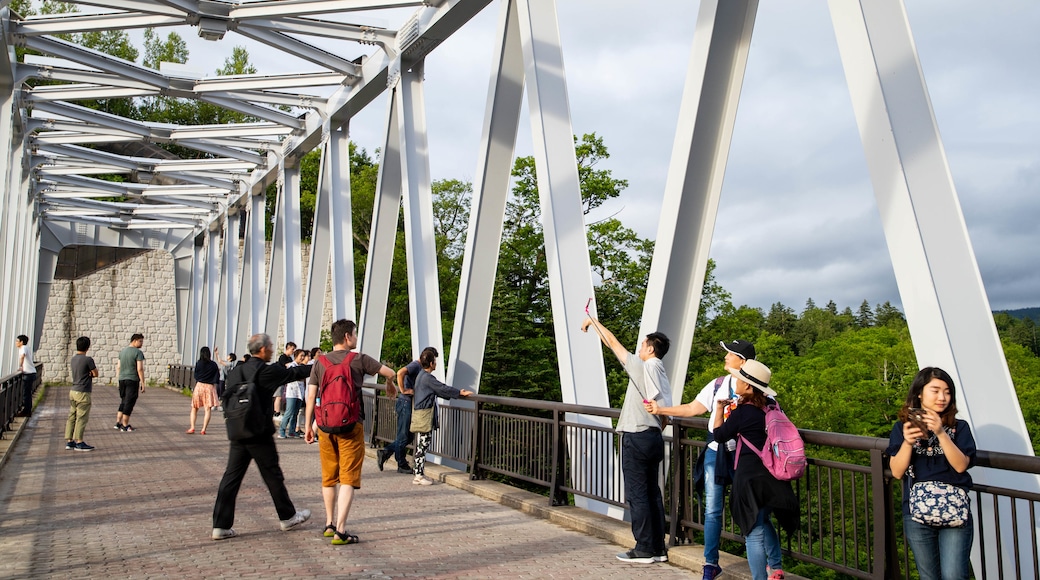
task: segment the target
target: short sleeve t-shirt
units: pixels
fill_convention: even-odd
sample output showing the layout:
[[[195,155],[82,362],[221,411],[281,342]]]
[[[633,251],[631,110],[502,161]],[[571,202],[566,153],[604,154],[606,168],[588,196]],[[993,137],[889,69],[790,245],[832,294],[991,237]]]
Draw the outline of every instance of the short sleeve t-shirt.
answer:
[[[24,374],[36,374],[36,370],[32,356],[32,352],[28,344],[26,344],[19,347],[19,356],[24,356],[22,363],[21,369]]]
[[[735,379],[731,376],[724,377],[717,391],[715,390],[715,386],[717,379],[710,382],[702,389],[695,399],[699,403],[709,410],[710,414],[708,422],[708,430],[711,434],[714,429],[714,422],[718,411],[718,407],[715,401],[735,398]],[[724,419],[728,417],[730,412],[735,408],[735,404],[731,404],[725,408]],[[709,443],[709,447],[715,451],[718,447],[717,442],[713,440]]]
[[[421,364],[417,361],[413,361],[406,365],[406,373],[404,383],[401,387],[407,390],[414,390],[416,380],[422,370]],[[402,393],[398,396],[404,397],[404,400],[411,402],[412,398],[412,395]]]
[[[625,363],[625,368],[630,379],[622,406],[621,414],[616,429],[618,433],[628,432],[632,433],[645,431],[649,429],[661,429],[660,419],[646,411],[643,401],[646,392],[644,370],[644,362],[637,354],[629,353]],[[671,398],[670,386],[666,383],[659,386],[660,391],[656,399],[660,404],[670,404]]]
[[[73,391],[90,393],[92,390],[92,382],[93,378],[90,372],[96,369],[95,363],[91,357],[77,353],[72,358],[70,364],[73,382],[71,389]]]
[[[350,365],[354,384],[360,387],[363,384],[365,375],[376,375],[383,366],[381,362],[365,354],[358,353],[352,361]],[[307,384],[320,385],[325,368],[321,363],[321,357],[314,360],[310,376]],[[333,364],[339,364],[344,360],[349,351],[343,350],[335,350],[324,355]]]
[[[132,346],[128,346],[120,351],[119,355],[120,371],[117,380],[130,380],[139,381],[140,377],[137,370],[137,361],[144,361],[145,357],[140,349]]]

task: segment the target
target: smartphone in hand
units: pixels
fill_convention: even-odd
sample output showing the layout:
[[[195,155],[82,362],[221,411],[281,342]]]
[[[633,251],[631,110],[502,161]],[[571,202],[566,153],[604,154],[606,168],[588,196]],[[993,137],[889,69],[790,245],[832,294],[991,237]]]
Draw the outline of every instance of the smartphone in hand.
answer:
[[[930,431],[925,421],[925,412],[919,408],[910,408],[908,411],[908,415],[907,419],[910,424],[920,430],[923,434],[927,435]]]

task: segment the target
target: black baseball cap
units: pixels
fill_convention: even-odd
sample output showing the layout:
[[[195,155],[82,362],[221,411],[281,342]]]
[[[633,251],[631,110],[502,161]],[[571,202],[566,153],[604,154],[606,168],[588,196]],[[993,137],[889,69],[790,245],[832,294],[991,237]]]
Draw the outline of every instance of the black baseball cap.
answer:
[[[745,360],[750,360],[755,359],[756,353],[755,349],[752,343],[742,340],[736,340],[729,342],[720,342],[720,346],[728,352],[735,354]]]

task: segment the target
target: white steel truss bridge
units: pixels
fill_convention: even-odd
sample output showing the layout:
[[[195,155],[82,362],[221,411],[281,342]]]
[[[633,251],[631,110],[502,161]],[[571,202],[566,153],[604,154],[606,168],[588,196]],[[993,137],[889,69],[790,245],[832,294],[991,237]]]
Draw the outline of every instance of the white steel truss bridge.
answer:
[[[446,379],[458,385],[479,385],[511,168],[525,91],[531,125],[564,403],[607,406],[604,363],[599,342],[579,330],[584,304],[593,291],[555,0],[467,0],[77,0],[75,12],[24,17],[3,0],[0,4],[0,44],[9,58],[0,59],[0,243],[0,339],[3,368],[12,367],[14,336],[27,327],[38,344],[59,251],[70,244],[165,250],[174,255],[178,348],[187,362],[201,344],[234,345],[254,331],[276,335],[282,318],[286,335],[313,345],[319,338],[324,288],[332,285],[333,317],[359,320],[361,350],[379,357],[399,210],[404,207],[413,352],[442,342],[426,118],[423,65],[443,41],[485,9],[498,11],[492,66]],[[948,369],[963,388],[963,413],[982,448],[1031,455],[1029,441],[963,218],[902,0],[829,0],[828,4],[890,254],[918,359]],[[666,185],[640,333],[661,329],[677,347],[666,363],[670,377],[684,377],[758,5],[758,0],[700,0]],[[70,34],[136,29],[179,29],[217,43],[231,37],[268,46],[304,64],[295,73],[192,76],[170,65],[151,68],[67,41]],[[386,105],[385,134],[360,306],[355,304],[348,146],[350,119],[378,98]],[[193,99],[248,118],[248,122],[195,125],[145,121],[85,106],[83,100],[149,98]],[[316,148],[322,152],[307,295],[301,293],[299,160]],[[407,13],[394,27],[368,26],[368,13]],[[279,189],[277,210],[267,216],[263,192],[273,182]],[[265,224],[275,222],[270,266],[265,268]],[[1035,477],[1001,485],[1036,490]],[[170,150],[192,151],[185,159]]]

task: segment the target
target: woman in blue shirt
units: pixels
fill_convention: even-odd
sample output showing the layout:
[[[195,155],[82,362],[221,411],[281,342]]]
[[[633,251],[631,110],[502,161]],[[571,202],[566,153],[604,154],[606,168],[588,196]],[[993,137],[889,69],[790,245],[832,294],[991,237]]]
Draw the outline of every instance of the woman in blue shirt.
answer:
[[[970,572],[969,556],[974,532],[970,511],[959,525],[945,527],[918,522],[912,517],[909,499],[913,485],[925,482],[948,484],[964,491],[963,495],[954,490],[966,506],[973,479],[966,471],[976,463],[976,445],[968,424],[956,418],[957,410],[954,382],[948,373],[937,367],[926,367],[915,376],[906,400],[892,429],[887,452],[893,477],[903,480],[903,498],[902,502],[904,534],[913,554],[921,580],[949,580],[968,579]]]

